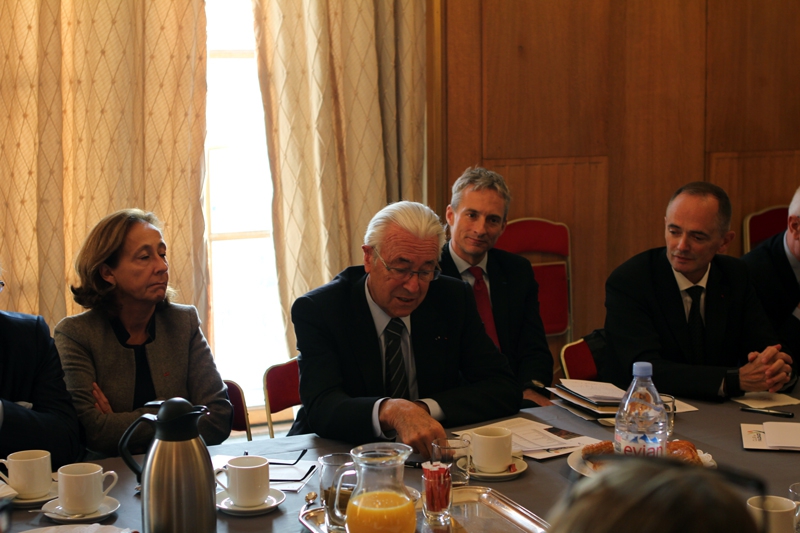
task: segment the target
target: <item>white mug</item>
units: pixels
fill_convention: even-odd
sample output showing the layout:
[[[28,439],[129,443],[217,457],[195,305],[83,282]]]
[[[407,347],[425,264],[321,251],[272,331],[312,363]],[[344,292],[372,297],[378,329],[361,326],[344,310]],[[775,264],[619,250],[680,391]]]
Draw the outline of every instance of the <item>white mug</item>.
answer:
[[[8,478],[0,472],[0,477],[13,489],[17,492],[19,499],[31,499],[44,496],[49,493],[52,483],[51,454],[44,450],[28,450],[13,453],[8,455],[7,459],[0,459],[0,463],[4,463],[8,470]]]
[[[462,433],[461,436],[469,440],[472,450],[472,459],[476,469],[480,472],[489,473],[499,473],[507,471],[512,462],[512,432],[506,428],[490,426]]]
[[[763,515],[768,513],[768,533],[794,533],[795,529],[795,516],[796,506],[795,502],[783,497],[769,495],[767,496],[758,496],[752,497],[747,500],[747,506],[748,510],[753,517],[756,523],[760,526],[763,521]]]
[[[254,507],[264,504],[269,494],[270,487],[269,470],[269,462],[265,457],[251,455],[232,458],[228,462],[225,469],[217,469],[215,475],[224,470],[227,474],[228,487],[217,479],[217,483],[227,491],[228,495],[237,507]]]
[[[97,511],[110,490],[114,487],[118,480],[117,474],[113,471],[103,472],[101,465],[90,463],[76,463],[63,466],[58,470],[58,482],[59,504],[67,514],[90,514]],[[113,482],[103,491],[103,483],[107,476],[113,477]]]

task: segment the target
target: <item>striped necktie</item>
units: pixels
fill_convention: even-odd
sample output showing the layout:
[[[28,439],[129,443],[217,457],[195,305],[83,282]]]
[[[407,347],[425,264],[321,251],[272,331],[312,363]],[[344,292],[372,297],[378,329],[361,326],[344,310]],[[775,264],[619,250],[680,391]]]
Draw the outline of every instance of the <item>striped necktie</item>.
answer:
[[[385,355],[385,367],[386,371],[385,384],[387,395],[392,398],[400,398],[409,399],[409,387],[405,367],[405,363],[401,346],[401,341],[402,333],[405,328],[404,323],[398,318],[393,318],[386,327],[384,331]]]

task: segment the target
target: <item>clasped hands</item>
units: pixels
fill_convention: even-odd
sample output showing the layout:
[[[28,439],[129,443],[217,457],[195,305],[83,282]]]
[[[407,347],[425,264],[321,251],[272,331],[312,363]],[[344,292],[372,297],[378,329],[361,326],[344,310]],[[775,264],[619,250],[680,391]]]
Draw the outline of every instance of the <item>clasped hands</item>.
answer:
[[[739,369],[740,388],[744,391],[763,391],[776,392],[790,381],[792,372],[792,357],[781,351],[781,344],[767,347],[763,352],[751,352],[748,356],[748,362]]]

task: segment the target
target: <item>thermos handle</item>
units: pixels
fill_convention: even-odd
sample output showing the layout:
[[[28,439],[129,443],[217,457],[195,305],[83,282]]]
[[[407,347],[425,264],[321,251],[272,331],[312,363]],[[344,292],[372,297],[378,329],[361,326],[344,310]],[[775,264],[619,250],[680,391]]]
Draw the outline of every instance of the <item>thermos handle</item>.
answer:
[[[137,419],[134,423],[129,426],[121,438],[118,446],[119,454],[128,466],[136,475],[138,483],[141,483],[142,467],[136,460],[134,460],[128,448],[128,442],[136,427],[143,421],[154,425],[157,418],[156,415],[150,414],[144,414]]]

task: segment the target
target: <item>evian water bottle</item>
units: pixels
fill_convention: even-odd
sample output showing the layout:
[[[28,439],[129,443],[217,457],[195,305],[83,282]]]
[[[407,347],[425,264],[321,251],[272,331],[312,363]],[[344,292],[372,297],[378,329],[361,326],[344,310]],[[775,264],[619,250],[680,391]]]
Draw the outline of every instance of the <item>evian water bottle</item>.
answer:
[[[621,402],[615,421],[615,436],[614,447],[617,454],[633,455],[643,457],[665,457],[668,434],[667,416],[661,399],[652,381],[652,364],[648,362],[636,362],[633,366],[633,380]]]

